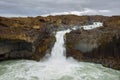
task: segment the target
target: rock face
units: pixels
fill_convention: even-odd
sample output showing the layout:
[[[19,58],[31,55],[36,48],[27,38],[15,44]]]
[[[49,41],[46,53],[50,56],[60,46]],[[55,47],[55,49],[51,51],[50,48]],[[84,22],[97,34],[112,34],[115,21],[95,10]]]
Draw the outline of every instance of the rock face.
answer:
[[[29,30],[25,30],[25,31],[21,29],[20,33],[19,30],[17,30],[13,31],[13,29],[11,30],[9,32],[9,30],[5,33],[4,31],[6,30],[2,30],[0,33],[0,60],[9,59],[18,59],[22,58],[27,59],[25,58],[29,59],[33,59],[38,60],[44,56],[46,51],[49,49],[51,49],[53,44],[54,44],[55,40],[54,35],[50,34],[49,32],[43,31],[43,28],[41,32],[41,30],[33,30],[35,29]],[[39,56],[39,58],[35,57],[38,56]]]
[[[0,18],[0,60],[13,59],[31,59],[38,60],[42,58],[45,54],[46,51],[51,49],[55,41],[54,35],[53,35],[51,31],[50,33],[50,29],[51,27],[47,28],[49,27],[45,26],[38,21],[38,19],[26,18]]]
[[[109,67],[120,70],[120,29],[119,25],[120,23],[120,19],[116,19],[113,17],[110,18],[104,22],[104,23],[103,27],[97,28],[98,29],[88,30],[76,30],[71,32],[67,34],[66,35],[66,44],[67,52],[66,50],[67,54],[65,54],[69,57],[71,57],[71,56],[80,61],[84,61],[91,62],[100,63],[107,67]],[[113,25],[114,23],[114,27]]]

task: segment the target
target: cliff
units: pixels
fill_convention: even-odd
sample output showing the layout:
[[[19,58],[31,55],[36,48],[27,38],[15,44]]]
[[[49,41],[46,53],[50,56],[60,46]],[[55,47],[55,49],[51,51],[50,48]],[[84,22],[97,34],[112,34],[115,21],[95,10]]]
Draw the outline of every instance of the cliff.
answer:
[[[104,66],[116,69],[119,69],[120,71],[120,17],[116,17],[112,16],[114,17],[110,17],[105,20],[107,21],[103,21],[103,25],[102,27],[90,30],[76,30],[71,32],[67,34],[66,35],[66,42],[67,54],[65,54],[69,57],[71,56],[80,61],[92,62],[99,63],[103,64]]]
[[[33,59],[38,60],[42,58],[44,55],[45,57],[45,52],[52,47],[55,41],[54,35],[53,35],[51,31],[50,33],[51,26],[49,27],[43,25],[45,24],[42,24],[42,23],[37,20],[39,19],[33,18],[5,18],[1,17],[0,20],[0,60],[13,59],[22,59],[20,58],[27,59]]]

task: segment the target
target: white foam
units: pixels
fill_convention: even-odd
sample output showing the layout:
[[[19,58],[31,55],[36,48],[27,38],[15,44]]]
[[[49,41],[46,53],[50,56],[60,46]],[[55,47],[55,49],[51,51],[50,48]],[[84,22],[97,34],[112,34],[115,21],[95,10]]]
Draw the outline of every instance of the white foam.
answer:
[[[103,26],[103,23],[99,22],[95,22],[91,25],[88,25],[82,26],[84,30],[89,30]]]

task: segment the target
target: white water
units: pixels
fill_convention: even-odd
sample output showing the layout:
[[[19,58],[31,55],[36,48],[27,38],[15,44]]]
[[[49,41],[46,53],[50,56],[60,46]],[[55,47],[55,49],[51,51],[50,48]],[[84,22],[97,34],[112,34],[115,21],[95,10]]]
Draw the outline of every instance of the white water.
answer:
[[[65,54],[64,37],[66,33],[70,32],[70,30],[66,30],[62,31],[58,31],[56,34],[56,42],[52,50],[51,55],[49,58],[41,62],[32,61],[28,60],[18,60],[1,62],[0,65],[0,80],[120,80],[120,71],[113,70],[108,68],[106,68],[99,64],[88,63],[82,62],[78,62],[71,58],[67,58],[66,59]]]
[[[91,25],[88,25],[82,26],[84,30],[89,30],[103,26],[103,23],[99,22],[95,22]]]

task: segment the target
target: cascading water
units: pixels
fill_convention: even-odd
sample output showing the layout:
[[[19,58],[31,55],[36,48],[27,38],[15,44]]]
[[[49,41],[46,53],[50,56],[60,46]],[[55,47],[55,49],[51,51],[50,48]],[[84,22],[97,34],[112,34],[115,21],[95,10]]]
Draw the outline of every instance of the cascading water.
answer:
[[[69,28],[68,30],[60,31],[59,30],[56,34],[56,42],[52,50],[51,55],[47,60],[39,62],[27,60],[20,60],[14,61],[16,60],[11,61],[7,61],[3,62],[0,63],[0,80],[120,80],[120,71],[117,71],[112,69],[106,68],[99,64],[88,63],[82,62],[78,62],[71,58],[66,58],[64,53],[65,53],[64,39],[64,35],[69,32],[70,32]],[[90,29],[89,27],[88,29]]]
[[[64,41],[64,37],[65,33],[69,33],[71,30],[69,28],[68,30],[62,31],[58,31],[56,37],[56,42],[53,48],[51,53],[51,57],[49,58],[54,59],[60,59],[58,60],[62,59],[65,59],[66,58],[64,54],[65,52]]]

